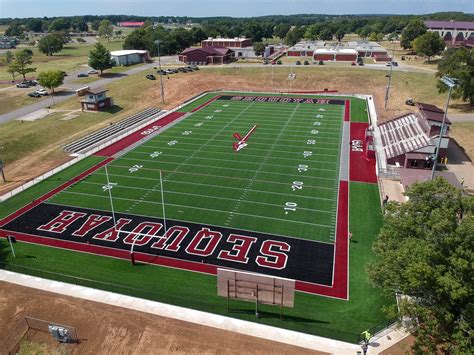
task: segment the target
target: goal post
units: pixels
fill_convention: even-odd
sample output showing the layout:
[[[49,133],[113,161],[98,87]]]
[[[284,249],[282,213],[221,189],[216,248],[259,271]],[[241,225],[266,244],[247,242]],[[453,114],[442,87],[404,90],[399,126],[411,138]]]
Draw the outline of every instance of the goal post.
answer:
[[[251,302],[255,302],[255,315],[259,318],[258,308],[258,304],[264,304],[280,307],[280,318],[282,318],[283,307],[294,308],[294,303],[295,281],[288,279],[266,275],[219,268],[217,270],[217,286],[218,296],[227,298],[227,309],[229,312],[229,301],[232,299]]]

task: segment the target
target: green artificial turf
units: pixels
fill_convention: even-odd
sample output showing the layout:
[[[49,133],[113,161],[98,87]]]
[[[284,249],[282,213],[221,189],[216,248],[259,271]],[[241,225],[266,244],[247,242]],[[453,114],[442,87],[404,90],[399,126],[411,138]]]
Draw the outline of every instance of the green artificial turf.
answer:
[[[364,122],[364,123],[368,122],[368,117],[366,101],[367,100],[351,98],[351,103],[351,119],[350,117],[351,122]]]
[[[118,184],[112,190],[114,211],[149,216],[162,217],[162,204],[159,171],[163,171],[166,218],[329,242],[334,239],[337,198],[340,144],[343,106],[332,105],[266,103],[217,100],[188,118],[107,165],[111,182]],[[50,202],[58,204],[106,210],[111,209],[108,193],[101,188],[106,184],[105,169],[100,169],[84,180],[53,197]],[[243,136],[255,125],[259,125],[248,141],[248,146],[237,153],[232,150],[233,133],[238,132]],[[286,203],[297,204],[295,210],[285,209]],[[307,170],[302,172],[297,171],[300,164],[307,165]],[[304,151],[312,152],[311,156],[304,157]],[[139,167],[137,171],[128,171],[135,166]],[[302,183],[301,189],[292,185]],[[315,126],[314,122],[321,122],[321,126]],[[314,144],[308,144],[308,140],[315,140]],[[324,118],[314,118],[318,113]]]
[[[0,204],[0,219],[12,213],[26,204],[50,191],[73,178],[89,168],[93,167],[105,159],[104,157],[95,156],[91,156],[84,159],[62,171],[35,185],[1,203]]]

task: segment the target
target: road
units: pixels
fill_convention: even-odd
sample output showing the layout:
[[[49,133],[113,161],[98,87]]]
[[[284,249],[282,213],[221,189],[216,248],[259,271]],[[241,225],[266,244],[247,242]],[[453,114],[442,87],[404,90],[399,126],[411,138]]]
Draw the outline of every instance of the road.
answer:
[[[77,73],[86,72],[91,68],[84,67],[84,69],[68,73],[61,88],[65,90],[59,92],[54,95],[54,103],[60,103],[74,96],[76,89],[86,86],[93,88],[101,87],[130,75],[132,75],[149,69],[158,65],[157,62],[153,62],[137,67],[135,67],[122,73],[118,73],[110,77],[101,79],[91,83],[87,84],[74,83],[73,81],[77,80]],[[31,113],[46,108],[52,104],[52,99],[45,99],[8,113],[0,115],[0,124],[16,119],[18,119]],[[173,64],[177,62],[177,56],[167,56],[161,58],[161,62],[163,65],[168,64]],[[16,90],[18,88],[13,87],[12,90]]]

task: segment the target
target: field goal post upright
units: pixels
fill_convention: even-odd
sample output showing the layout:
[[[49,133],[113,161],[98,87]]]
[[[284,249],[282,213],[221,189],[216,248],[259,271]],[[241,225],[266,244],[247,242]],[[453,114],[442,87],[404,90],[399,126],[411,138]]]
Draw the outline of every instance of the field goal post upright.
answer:
[[[230,312],[230,300],[233,299],[255,303],[255,316],[259,319],[258,304],[263,304],[275,306],[279,306],[280,312],[280,319],[283,319],[283,307],[294,308],[295,279],[293,280],[266,275],[219,268],[217,270],[217,280],[218,296],[227,298],[227,311]]]

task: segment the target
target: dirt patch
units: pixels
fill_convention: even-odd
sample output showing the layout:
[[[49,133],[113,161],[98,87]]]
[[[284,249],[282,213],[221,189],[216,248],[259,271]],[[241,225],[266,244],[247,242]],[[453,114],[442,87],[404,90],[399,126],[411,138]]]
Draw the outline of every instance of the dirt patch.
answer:
[[[55,294],[0,281],[0,339],[4,338],[13,328],[17,321],[28,315],[75,327],[80,341],[79,345],[68,344],[58,345],[47,334],[33,331],[31,340],[35,348],[44,348],[50,353],[55,351],[75,354],[84,353],[115,354],[183,353],[206,354],[241,354],[245,353],[260,354],[280,353],[293,354],[326,354],[297,347],[190,323],[98,303]],[[31,346],[25,343],[25,347]]]

